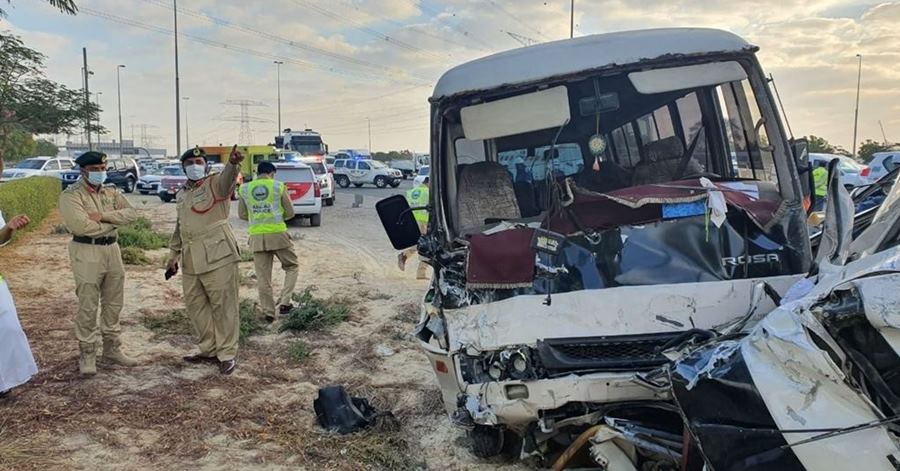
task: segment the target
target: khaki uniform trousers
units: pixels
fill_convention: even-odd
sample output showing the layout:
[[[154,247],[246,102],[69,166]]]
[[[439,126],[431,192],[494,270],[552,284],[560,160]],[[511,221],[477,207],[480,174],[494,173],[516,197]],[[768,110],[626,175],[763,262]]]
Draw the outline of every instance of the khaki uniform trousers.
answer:
[[[276,306],[273,294],[272,278],[274,258],[278,258],[285,273],[285,278],[278,302],[279,306],[291,305],[293,295],[299,275],[298,260],[292,247],[275,250],[254,252],[254,260],[255,270],[258,280],[258,296],[261,309],[266,316],[274,316],[276,312]]]
[[[73,242],[69,243],[69,254],[76,285],[76,294],[78,298],[78,310],[75,321],[75,331],[78,341],[82,344],[96,344],[98,340],[98,331],[102,334],[102,338],[113,341],[118,339],[121,331],[119,323],[119,317],[124,305],[124,291],[125,273],[118,244],[104,245],[95,245]],[[98,323],[98,307],[100,307],[99,318]]]
[[[231,360],[235,358],[238,346],[240,325],[239,304],[239,279],[237,263],[232,263],[203,274],[182,274],[186,310],[194,328],[195,334],[199,339],[200,354],[206,356],[215,356],[221,361]]]

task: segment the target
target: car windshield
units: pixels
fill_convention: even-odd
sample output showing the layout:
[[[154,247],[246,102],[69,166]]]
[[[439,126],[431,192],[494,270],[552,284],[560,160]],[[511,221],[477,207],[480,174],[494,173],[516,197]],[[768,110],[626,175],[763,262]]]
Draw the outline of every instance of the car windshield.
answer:
[[[382,168],[388,168],[387,165],[382,162],[372,160],[374,161],[370,161],[370,163],[374,169],[375,168],[379,169]]]
[[[184,174],[182,167],[171,166],[173,167],[163,167],[161,174],[165,176],[183,176]]]
[[[24,169],[41,169],[47,161],[40,159],[27,159],[15,165],[15,168]]]
[[[840,168],[843,172],[851,174],[856,174],[860,173],[864,166],[849,158],[843,157],[840,160]]]
[[[319,175],[327,173],[327,169],[326,169],[325,165],[320,162],[312,162],[307,164],[311,167],[316,174]]]

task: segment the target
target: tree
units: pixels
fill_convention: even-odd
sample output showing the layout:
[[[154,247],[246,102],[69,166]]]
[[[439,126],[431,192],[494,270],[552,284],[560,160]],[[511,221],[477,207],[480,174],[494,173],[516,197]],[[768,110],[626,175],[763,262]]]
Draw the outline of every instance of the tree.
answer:
[[[53,143],[45,139],[39,139],[35,141],[35,148],[34,152],[36,156],[57,156],[59,152],[58,147]]]
[[[26,133],[30,136],[34,134],[73,134],[80,132],[85,122],[91,123],[92,132],[103,131],[96,123],[100,108],[91,101],[85,102],[83,95],[80,91],[71,89],[45,78],[43,62],[46,56],[25,46],[21,39],[7,33],[0,33],[0,152],[10,152],[14,134],[20,132]]]
[[[46,0],[49,4],[57,8],[62,12],[68,14],[75,15],[78,10],[77,6],[74,0]],[[7,12],[0,7],[0,17],[5,17]],[[7,4],[11,4],[11,0],[7,0]]]
[[[868,139],[861,144],[859,149],[858,160],[866,164],[868,164],[872,159],[874,153],[893,150],[900,146],[900,144],[881,143]]]

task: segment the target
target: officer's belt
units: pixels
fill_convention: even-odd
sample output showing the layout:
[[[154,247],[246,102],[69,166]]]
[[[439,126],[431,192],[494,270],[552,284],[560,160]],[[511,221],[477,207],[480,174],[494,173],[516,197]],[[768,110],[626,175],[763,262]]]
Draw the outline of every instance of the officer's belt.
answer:
[[[77,243],[93,245],[111,245],[117,242],[117,236],[106,237],[94,238],[83,236],[73,236],[73,241]]]
[[[228,220],[221,220],[206,227],[201,231],[190,233],[182,231],[182,238],[190,240],[203,236],[209,233],[218,228],[225,226],[229,224]]]

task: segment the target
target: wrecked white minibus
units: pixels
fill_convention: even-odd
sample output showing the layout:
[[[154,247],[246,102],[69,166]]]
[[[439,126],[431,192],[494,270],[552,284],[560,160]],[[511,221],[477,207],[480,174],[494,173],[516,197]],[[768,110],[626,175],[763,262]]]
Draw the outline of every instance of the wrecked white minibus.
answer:
[[[673,407],[659,409],[672,395],[646,374],[668,362],[661,352],[747,315],[756,285],[763,280],[770,291],[783,292],[811,268],[806,216],[808,188],[798,176],[798,168],[808,169],[802,142],[791,148],[752,45],[731,33],[707,29],[663,29],[595,35],[512,50],[463,64],[443,74],[431,98],[431,214],[426,234],[421,234],[402,195],[380,201],[376,208],[395,249],[416,246],[435,271],[417,334],[435,372],[452,420],[469,428],[474,452],[483,457],[509,452],[516,456],[539,455],[569,443],[586,428],[601,422],[609,411],[631,407],[626,416],[652,415],[681,436],[681,420]],[[775,306],[767,296],[754,308],[766,313]]]

